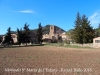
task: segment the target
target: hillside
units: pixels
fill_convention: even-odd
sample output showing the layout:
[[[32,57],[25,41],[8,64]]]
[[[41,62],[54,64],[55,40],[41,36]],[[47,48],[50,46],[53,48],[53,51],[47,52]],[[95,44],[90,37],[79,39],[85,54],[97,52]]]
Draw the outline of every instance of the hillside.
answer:
[[[43,34],[49,34],[50,30],[50,25],[47,25],[42,27],[43,29]],[[62,33],[66,31],[64,30],[59,27],[54,25],[56,28],[56,33]],[[36,34],[37,30],[38,29],[31,29],[30,31]],[[15,34],[17,32],[15,31],[11,31],[11,33]],[[5,34],[4,33],[4,35],[5,35]]]
[[[43,34],[49,34],[50,30],[50,25],[47,25],[43,27]],[[66,31],[64,30],[59,27],[54,25],[56,28],[56,33],[62,33]],[[37,29],[33,29],[35,30],[30,30],[35,33],[36,33]]]

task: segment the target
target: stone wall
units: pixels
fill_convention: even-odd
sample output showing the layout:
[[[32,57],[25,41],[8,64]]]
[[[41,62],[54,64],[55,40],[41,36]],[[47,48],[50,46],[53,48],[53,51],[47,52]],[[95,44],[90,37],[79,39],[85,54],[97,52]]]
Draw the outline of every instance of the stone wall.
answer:
[[[84,47],[93,47],[93,43],[90,43],[86,44],[82,44],[84,45],[80,44],[71,44],[69,45],[74,45]]]

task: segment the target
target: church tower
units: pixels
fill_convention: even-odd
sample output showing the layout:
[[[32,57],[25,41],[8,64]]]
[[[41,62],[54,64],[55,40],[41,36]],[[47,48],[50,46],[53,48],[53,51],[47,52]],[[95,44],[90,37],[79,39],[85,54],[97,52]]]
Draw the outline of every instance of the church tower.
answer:
[[[56,30],[55,26],[50,26],[50,30],[49,35],[51,39],[55,37],[56,31]]]

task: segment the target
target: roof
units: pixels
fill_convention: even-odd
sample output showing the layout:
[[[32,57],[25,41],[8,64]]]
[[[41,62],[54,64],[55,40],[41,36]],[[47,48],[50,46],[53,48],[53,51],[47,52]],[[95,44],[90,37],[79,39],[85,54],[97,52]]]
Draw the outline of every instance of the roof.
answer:
[[[96,37],[98,38],[94,38],[94,40],[99,39],[100,39],[100,37]]]

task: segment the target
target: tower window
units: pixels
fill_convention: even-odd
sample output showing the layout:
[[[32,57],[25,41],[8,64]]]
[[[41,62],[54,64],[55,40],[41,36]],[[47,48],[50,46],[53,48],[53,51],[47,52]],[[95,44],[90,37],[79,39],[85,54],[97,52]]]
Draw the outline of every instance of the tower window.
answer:
[[[51,29],[52,31],[53,27],[51,27]]]

